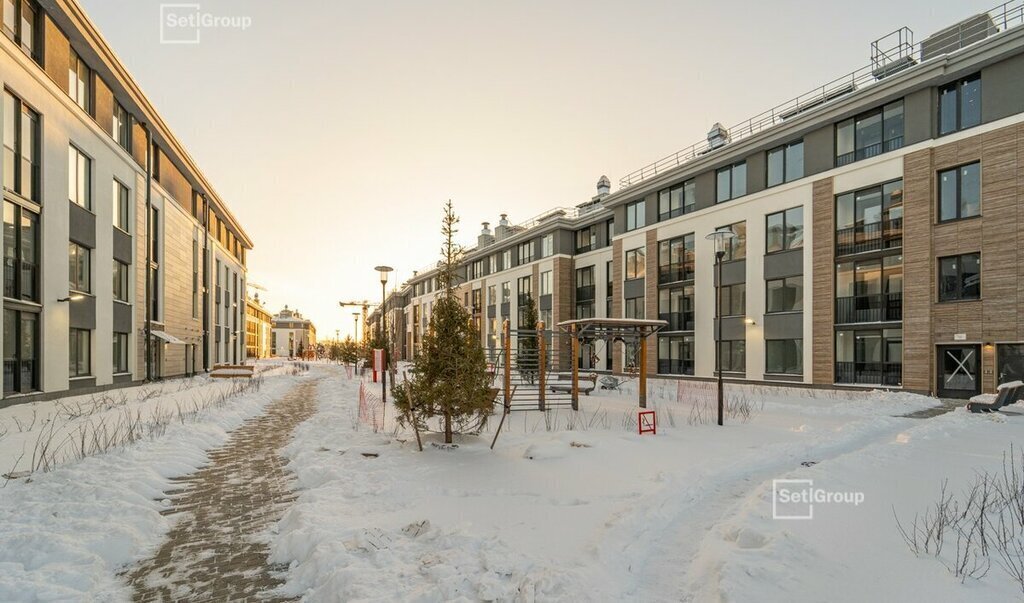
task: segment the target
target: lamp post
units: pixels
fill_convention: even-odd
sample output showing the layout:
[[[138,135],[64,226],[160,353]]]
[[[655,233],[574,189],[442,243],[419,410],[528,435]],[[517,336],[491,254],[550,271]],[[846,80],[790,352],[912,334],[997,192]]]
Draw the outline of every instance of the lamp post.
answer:
[[[708,234],[705,238],[714,242],[716,271],[716,305],[715,354],[715,364],[717,375],[717,401],[718,409],[717,422],[719,426],[723,425],[724,406],[723,383],[723,373],[721,363],[721,319],[722,315],[721,300],[721,265],[726,252],[727,244],[737,235],[729,228],[722,230],[717,230]]]
[[[359,322],[360,312],[352,312],[354,320],[354,329],[353,340],[358,344],[360,340],[359,337]]]
[[[386,406],[386,391],[387,369],[389,365],[389,347],[387,339],[387,321],[385,303],[386,305],[386,285],[388,281],[388,275],[393,269],[388,266],[383,265],[375,267],[379,274],[382,290],[381,319],[380,333],[383,344],[383,361],[381,385],[382,385],[382,403]]]

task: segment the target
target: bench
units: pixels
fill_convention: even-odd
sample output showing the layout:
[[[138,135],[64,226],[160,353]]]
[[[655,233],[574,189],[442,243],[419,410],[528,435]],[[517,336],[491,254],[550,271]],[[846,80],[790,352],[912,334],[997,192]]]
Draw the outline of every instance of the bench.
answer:
[[[252,378],[254,373],[255,365],[242,365],[220,364],[215,366],[211,369],[210,378]]]
[[[1021,400],[1024,395],[1024,384],[1020,380],[999,385],[997,389],[997,393],[993,402],[985,402],[981,400],[972,399],[966,406],[967,410],[973,413],[991,412],[999,410],[1001,407],[1015,403]]]
[[[571,393],[572,389],[572,373],[554,373],[549,376],[552,378],[548,383],[549,389],[553,392]],[[589,374],[579,374],[578,379],[578,391],[588,396],[596,388],[597,380],[597,375],[593,373]]]

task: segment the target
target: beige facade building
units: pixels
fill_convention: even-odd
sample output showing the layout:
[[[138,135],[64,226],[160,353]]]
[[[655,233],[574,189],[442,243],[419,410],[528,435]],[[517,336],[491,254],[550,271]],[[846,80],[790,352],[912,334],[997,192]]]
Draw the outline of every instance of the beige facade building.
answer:
[[[247,298],[246,303],[246,357],[250,359],[262,359],[272,356],[271,343],[273,325],[271,316],[261,303],[258,294]]]
[[[272,318],[271,349],[272,356],[282,357],[293,357],[302,356],[312,351],[317,342],[315,325],[308,319],[304,318],[298,310],[292,310],[287,306]]]

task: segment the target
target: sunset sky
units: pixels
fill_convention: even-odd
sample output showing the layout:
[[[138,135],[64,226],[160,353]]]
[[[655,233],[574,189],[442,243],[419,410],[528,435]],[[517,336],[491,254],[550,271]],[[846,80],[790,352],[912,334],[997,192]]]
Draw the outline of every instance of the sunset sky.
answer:
[[[515,223],[557,206],[572,206],[591,198],[597,178],[607,173],[616,189],[620,176],[702,139],[714,121],[729,126],[868,63],[870,42],[906,24],[920,41],[936,30],[993,7],[995,0],[863,0],[858,3],[665,1],[351,1],[207,0],[200,3],[202,13],[251,17],[249,29],[204,29],[199,45],[169,45],[160,43],[160,2],[153,0],[81,0],[87,12],[256,243],[249,257],[249,279],[268,289],[259,293],[273,313],[288,304],[316,322],[320,338],[352,333],[352,309],[338,309],[337,300],[380,299],[375,264],[394,265],[399,282],[437,258],[442,203],[450,198],[461,217],[463,242],[472,243],[483,221],[495,222],[502,211]]]

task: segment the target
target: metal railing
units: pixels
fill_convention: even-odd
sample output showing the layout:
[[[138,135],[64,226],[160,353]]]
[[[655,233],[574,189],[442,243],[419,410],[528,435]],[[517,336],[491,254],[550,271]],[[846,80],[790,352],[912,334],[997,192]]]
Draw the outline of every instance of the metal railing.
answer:
[[[836,255],[840,256],[885,249],[893,249],[902,247],[903,239],[903,217],[890,218],[877,222],[859,225],[837,230],[836,235]]]
[[[695,313],[691,311],[680,312],[660,313],[658,318],[667,322],[668,324],[664,330],[665,332],[682,331],[693,331],[695,328]]]
[[[835,369],[835,379],[837,384],[853,384],[899,386],[902,384],[902,363],[882,362],[836,362]]]
[[[902,321],[902,292],[898,293],[876,294],[842,297],[836,298],[836,324],[872,323],[877,322]]]
[[[593,284],[588,286],[582,286],[576,287],[576,302],[585,302],[594,301],[596,298],[596,288]]]
[[[788,118],[825,104],[835,99],[879,81],[879,69],[886,65],[879,65],[877,61],[872,64],[862,67],[728,128],[729,144],[747,138],[780,123]],[[907,66],[914,64],[914,55],[922,62],[959,50],[973,43],[972,38],[984,39],[992,34],[1004,31],[1024,24],[1024,0],[1011,0],[983,14],[989,18],[979,20],[968,25],[962,23],[942,31],[915,45],[909,51],[904,47],[893,56],[908,57]],[[706,139],[696,143],[634,171],[620,178],[620,189],[624,189],[671,169],[675,168],[697,157],[714,150]],[[940,36],[948,32],[948,41],[943,42]]]
[[[658,280],[659,284],[671,283],[692,280],[694,279],[695,269],[693,261],[688,261],[681,264],[672,264],[658,267]]]

